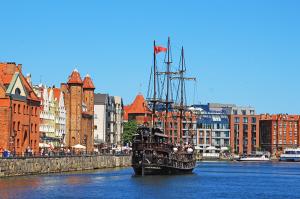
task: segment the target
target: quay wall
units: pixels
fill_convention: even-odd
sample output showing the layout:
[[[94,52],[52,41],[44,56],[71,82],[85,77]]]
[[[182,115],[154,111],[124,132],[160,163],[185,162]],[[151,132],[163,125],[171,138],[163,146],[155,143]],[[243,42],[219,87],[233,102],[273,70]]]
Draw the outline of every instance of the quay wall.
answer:
[[[106,168],[122,167],[126,167],[131,166],[131,156],[107,156],[103,155],[101,156],[81,156],[59,157],[44,157],[22,158],[18,158],[0,159],[0,177],[18,176],[25,175],[32,175],[54,173],[66,172],[77,171],[90,170]]]

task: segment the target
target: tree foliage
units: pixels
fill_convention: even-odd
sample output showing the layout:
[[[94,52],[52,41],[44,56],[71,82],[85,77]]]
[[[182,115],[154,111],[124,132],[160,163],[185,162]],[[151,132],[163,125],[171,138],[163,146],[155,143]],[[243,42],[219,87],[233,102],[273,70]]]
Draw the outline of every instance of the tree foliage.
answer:
[[[124,144],[131,143],[132,143],[134,135],[136,134],[137,129],[137,125],[136,121],[129,121],[125,123],[124,124],[124,128],[122,138]]]

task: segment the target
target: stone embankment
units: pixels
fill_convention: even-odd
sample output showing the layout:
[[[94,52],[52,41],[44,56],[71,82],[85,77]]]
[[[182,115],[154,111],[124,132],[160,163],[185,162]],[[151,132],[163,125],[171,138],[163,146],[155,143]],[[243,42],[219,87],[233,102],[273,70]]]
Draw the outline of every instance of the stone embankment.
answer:
[[[16,176],[27,175],[32,175],[54,173],[77,171],[90,170],[106,168],[123,167],[127,167],[131,165],[131,156],[107,156],[104,155],[100,156],[87,156],[53,157],[45,157],[23,158],[18,158],[0,159],[0,177]]]

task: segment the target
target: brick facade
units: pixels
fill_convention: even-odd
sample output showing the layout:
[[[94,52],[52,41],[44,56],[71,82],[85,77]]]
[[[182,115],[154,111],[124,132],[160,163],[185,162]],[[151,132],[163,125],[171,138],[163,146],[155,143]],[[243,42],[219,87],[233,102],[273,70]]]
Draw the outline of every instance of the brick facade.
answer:
[[[39,149],[39,141],[40,137],[39,132],[39,126],[40,122],[39,118],[40,110],[40,101],[33,91],[31,86],[23,75],[22,72],[22,66],[14,63],[0,63],[0,130],[1,128],[0,136],[0,148],[9,150],[13,153],[24,154],[27,148],[32,149],[33,153],[38,153]]]
[[[300,139],[299,131],[300,123],[300,115],[291,115],[283,114],[273,115],[265,114],[260,116],[260,125],[261,143],[261,147],[265,150],[270,152],[274,155],[278,155],[286,148],[292,148],[299,147]]]
[[[77,144],[80,144],[86,146],[88,152],[92,152],[94,149],[94,129],[93,125],[94,105],[94,90],[95,88],[91,79],[88,74],[82,82],[79,72],[75,69],[70,76],[67,83],[61,84],[61,89],[64,94],[65,100],[65,105],[67,114],[66,119],[66,143],[67,147],[71,147]]]
[[[259,137],[260,139],[259,132],[259,116],[257,115],[229,115],[230,127],[230,144],[233,152],[240,154],[250,154],[255,151],[259,150]]]

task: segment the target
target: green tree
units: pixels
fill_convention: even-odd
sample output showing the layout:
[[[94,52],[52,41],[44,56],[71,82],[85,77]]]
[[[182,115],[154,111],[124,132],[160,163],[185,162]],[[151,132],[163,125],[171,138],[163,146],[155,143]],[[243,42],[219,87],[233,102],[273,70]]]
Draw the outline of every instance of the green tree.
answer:
[[[124,124],[124,128],[122,138],[124,144],[131,143],[132,143],[134,135],[136,134],[137,129],[137,125],[136,121],[129,121],[125,123]]]

